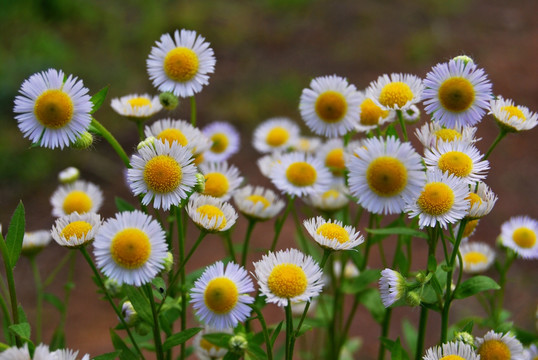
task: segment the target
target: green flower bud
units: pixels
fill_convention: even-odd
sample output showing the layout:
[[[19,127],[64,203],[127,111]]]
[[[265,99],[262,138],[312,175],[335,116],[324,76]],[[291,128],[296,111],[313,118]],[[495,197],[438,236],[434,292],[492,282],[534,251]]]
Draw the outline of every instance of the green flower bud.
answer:
[[[151,330],[151,326],[143,322],[137,322],[137,323],[135,326],[135,331],[138,335],[142,336],[146,336]]]
[[[247,347],[248,346],[248,342],[245,336],[240,334],[239,334],[232,337],[231,337],[228,344],[231,352],[235,354],[240,356],[243,355],[244,351]]]
[[[86,131],[81,134],[79,138],[74,141],[71,145],[73,148],[80,149],[86,149],[92,145],[93,143],[93,135],[87,131]]]
[[[406,294],[406,303],[410,306],[415,307],[420,306],[421,302],[421,298],[419,294],[418,293],[414,291],[411,291]]]
[[[454,340],[456,341],[460,341],[464,343],[469,345],[474,346],[474,338],[470,333],[466,332],[455,332]]]
[[[107,278],[104,282],[105,289],[106,289],[109,294],[113,297],[117,297],[121,296],[122,285],[121,287],[116,280],[109,278]]]
[[[80,175],[80,173],[78,169],[74,167],[69,167],[61,171],[58,175],[58,180],[63,184],[67,184],[72,183],[79,179]]]
[[[170,92],[164,92],[159,95],[159,100],[161,104],[165,109],[170,110],[174,110],[179,104],[179,100],[177,96]]]
[[[130,301],[125,301],[122,305],[121,315],[125,321],[126,325],[130,327],[136,324],[138,320],[138,315]]]
[[[164,260],[164,271],[166,272],[170,272],[173,268],[174,263],[174,259],[173,255],[169,250]]]
[[[197,181],[194,188],[196,192],[201,193],[203,193],[205,190],[205,181],[206,183],[205,177],[203,174],[199,173],[196,174],[196,179]]]
[[[140,142],[139,143],[137,146],[137,150],[139,150],[144,147],[149,146],[153,146],[155,139],[155,137],[151,136],[149,137],[148,137],[144,140]]]
[[[472,58],[468,56],[464,55],[460,55],[453,58],[453,60],[459,60],[463,61],[466,65],[470,63],[470,64],[474,64],[474,62]]]

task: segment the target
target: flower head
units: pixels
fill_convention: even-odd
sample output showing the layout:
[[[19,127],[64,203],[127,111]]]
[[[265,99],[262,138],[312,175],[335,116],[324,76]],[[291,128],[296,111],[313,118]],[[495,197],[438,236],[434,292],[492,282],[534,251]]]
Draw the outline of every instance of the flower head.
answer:
[[[306,204],[320,210],[329,212],[338,210],[348,205],[349,201],[349,191],[344,183],[338,182],[333,182],[330,186],[328,190],[319,193],[315,192],[302,199]]]
[[[209,232],[217,232],[226,231],[234,225],[238,216],[236,212],[230,204],[219,199],[210,196],[193,194],[189,199],[189,202],[186,208],[188,214],[192,221],[200,228]]]
[[[111,104],[112,109],[117,113],[123,116],[131,118],[140,119],[148,118],[157,113],[163,108],[159,100],[159,96],[151,96],[147,94],[140,95],[138,94],[130,94],[132,95],[127,95],[120,98],[116,98],[112,99]]]
[[[379,105],[376,104],[372,98],[366,96],[366,92],[359,92],[361,97],[361,101],[359,107],[360,117],[358,122],[355,126],[356,130],[360,132],[366,132],[375,129],[379,126],[394,121],[396,115],[394,111],[382,109]]]
[[[451,142],[460,141],[464,143],[471,144],[479,140],[474,138],[476,131],[476,127],[465,127],[447,128],[443,127],[437,122],[427,122],[421,127],[416,129],[415,134],[424,147],[428,149],[435,148],[442,142]]]
[[[476,191],[470,192],[468,196],[470,203],[468,218],[474,219],[478,219],[483,217],[490,213],[497,200],[497,197],[485,183],[479,181]],[[473,188],[475,187],[473,184]]]
[[[436,346],[427,350],[425,356],[424,354],[423,360],[479,360],[482,358],[476,354],[472,346],[462,342],[457,341],[453,342],[446,343],[441,346]]]
[[[253,145],[255,149],[261,153],[267,153],[277,151],[283,151],[292,146],[297,140],[299,135],[300,129],[294,122],[287,118],[281,117],[274,118],[271,118],[258,125],[254,132],[253,139]]]
[[[200,170],[205,179],[205,187],[203,194],[217,198],[226,201],[230,198],[243,181],[243,177],[240,176],[240,171],[233,165],[229,165],[226,161],[206,163],[200,165]]]
[[[480,357],[481,360],[525,360],[522,344],[512,335],[509,334],[497,333],[492,330],[485,334],[483,338],[476,338],[477,353]]]
[[[492,114],[500,127],[506,131],[511,132],[518,132],[534,128],[538,123],[538,114],[530,111],[527,107],[517,105],[516,106],[512,100],[499,97],[499,98],[490,102],[491,109],[490,114]]]
[[[23,239],[22,248],[22,254],[27,256],[31,256],[37,254],[49,244],[52,238],[50,231],[46,230],[39,230],[37,231],[29,232],[25,232]]]
[[[459,251],[462,257],[463,263],[462,269],[466,272],[472,274],[485,272],[490,268],[493,263],[495,259],[495,252],[488,244],[480,242],[468,242],[460,246]]]
[[[503,246],[510,248],[523,258],[528,259],[534,259],[538,258],[538,244],[537,240],[538,232],[538,221],[527,216],[517,216],[511,218],[501,226],[501,233],[500,237]]]
[[[94,240],[99,231],[101,224],[101,218],[98,214],[90,213],[79,214],[75,212],[57,219],[51,231],[52,238],[61,246],[72,248],[77,248],[85,245]]]
[[[389,307],[395,302],[400,299],[405,295],[406,291],[406,282],[403,276],[399,272],[386,268],[381,273],[381,277],[379,280],[379,286],[381,298],[382,302],[385,307]]]
[[[348,155],[342,139],[336,138],[338,139],[331,139],[321,146],[315,154],[319,158],[323,161],[325,166],[329,169],[334,176],[339,177],[343,177],[345,173],[346,169],[346,162]]]
[[[202,337],[207,334],[218,333],[223,333],[232,334],[234,330],[230,329],[216,329],[209,326],[205,326],[205,328],[194,337],[193,345],[196,356],[201,360],[209,360],[220,359],[224,357],[228,351],[228,348],[222,348],[218,346],[211,343]]]
[[[382,110],[406,110],[420,101],[424,86],[421,79],[414,75],[394,73],[390,75],[384,74],[371,83],[367,90],[367,97],[371,98]]]
[[[63,184],[67,184],[72,183],[79,179],[80,175],[80,171],[77,168],[73,167],[68,167],[60,172],[58,175],[58,180]]]
[[[218,122],[213,122],[202,129],[202,133],[212,142],[211,146],[204,154],[205,161],[212,162],[225,161],[240,150],[240,137],[238,131],[230,124],[226,122]]]
[[[62,185],[53,193],[50,200],[52,207],[53,205],[52,216],[59,217],[76,212],[80,214],[93,212],[94,213],[98,212],[103,202],[103,196],[102,192],[98,186],[92,183],[80,180],[73,183]]]
[[[237,206],[238,210],[246,216],[253,219],[260,220],[266,220],[274,217],[281,211],[285,204],[272,190],[257,186],[255,187],[248,185],[236,191],[234,195],[234,201]]]
[[[323,217],[319,216],[318,217],[305,220],[303,224],[310,235],[322,248],[336,250],[349,250],[353,249],[364,242],[364,237],[351,226],[348,225],[344,226],[341,221],[335,220],[326,221]]]

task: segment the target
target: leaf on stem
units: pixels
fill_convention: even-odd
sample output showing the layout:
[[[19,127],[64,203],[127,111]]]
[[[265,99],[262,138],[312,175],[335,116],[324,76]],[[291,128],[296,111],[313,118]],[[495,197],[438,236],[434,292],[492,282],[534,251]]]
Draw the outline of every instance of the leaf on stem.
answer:
[[[163,345],[163,351],[167,351],[178,345],[181,345],[194,336],[203,329],[198,327],[196,328],[191,328],[178,333],[174,334],[168,338],[166,340]],[[221,335],[220,333],[215,335]],[[225,346],[227,348],[227,342]],[[208,340],[210,339],[205,339]]]
[[[454,298],[458,299],[462,299],[467,297],[472,296],[478,293],[489,290],[497,290],[501,287],[492,279],[486,276],[480,275],[479,276],[475,276],[467,280],[460,284],[454,293]]]
[[[24,236],[25,226],[25,213],[24,208],[22,200],[17,207],[12,215],[5,241],[8,252],[10,268],[14,268],[20,256]],[[6,263],[8,259],[5,259]]]
[[[90,101],[91,101],[93,105],[91,110],[90,113],[91,114],[95,113],[102,105],[104,103],[106,96],[108,92],[109,87],[108,85],[102,89],[91,97]]]

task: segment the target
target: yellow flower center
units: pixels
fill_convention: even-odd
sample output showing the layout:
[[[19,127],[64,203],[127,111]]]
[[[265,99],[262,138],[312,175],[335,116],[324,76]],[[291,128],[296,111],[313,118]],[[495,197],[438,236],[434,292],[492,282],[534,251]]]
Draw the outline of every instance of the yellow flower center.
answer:
[[[38,121],[45,127],[52,129],[57,129],[62,128],[70,122],[72,118],[74,110],[73,103],[69,95],[61,90],[51,89],[43,92],[36,100],[34,106],[34,113]]]
[[[217,352],[220,348],[219,347],[202,338],[200,341],[200,347],[209,352],[212,350],[210,349],[215,349]]]
[[[466,253],[463,258],[463,261],[465,265],[473,265],[482,263],[486,263],[488,259],[486,255],[480,252],[476,251],[473,251]],[[464,266],[467,267],[469,266]]]
[[[471,82],[465,78],[461,77],[451,77],[443,82],[439,88],[438,95],[442,106],[447,110],[453,112],[462,112],[470,108],[474,101],[475,97],[475,91]]]
[[[403,107],[405,104],[413,99],[413,93],[410,87],[406,83],[402,82],[391,82],[383,87],[379,96],[379,102],[384,106],[392,108],[395,107]]]
[[[501,107],[501,111],[503,111],[508,114],[509,119],[515,117],[519,120],[523,122],[526,121],[526,117],[524,114],[518,107],[514,106],[505,106]]]
[[[272,293],[281,298],[292,298],[303,294],[307,287],[308,281],[305,272],[297,265],[288,263],[284,263],[275,266],[268,278],[267,283],[269,288]]]
[[[61,233],[61,237],[62,235],[68,242],[74,235],[77,239],[81,239],[86,236],[88,232],[92,229],[92,225],[88,222],[79,220],[80,221],[74,221],[65,226]]]
[[[449,211],[454,203],[454,192],[447,184],[440,182],[431,182],[433,183],[426,184],[417,201],[418,204],[423,211],[424,212],[430,215],[440,215]]]
[[[177,47],[169,52],[165,57],[163,67],[167,76],[173,80],[180,82],[185,82],[194,78],[197,73],[199,66],[199,62],[197,54],[191,49],[184,47]]]
[[[463,152],[457,151],[449,151],[449,152],[442,154],[439,159],[438,164],[439,168],[444,172],[448,171],[449,173],[459,177],[464,177],[468,176],[471,172],[473,168],[473,161],[468,155]]]
[[[364,100],[360,106],[361,110],[360,121],[361,124],[367,126],[377,125],[380,119],[385,118],[389,115],[389,111],[383,110],[378,106],[374,102],[374,101],[368,98],[369,99]]]
[[[169,193],[177,188],[182,178],[182,169],[175,159],[167,155],[158,155],[147,161],[143,173],[144,180],[148,188],[153,191],[159,193]]]
[[[212,145],[210,150],[214,153],[222,153],[227,149],[229,144],[229,140],[225,133],[216,133],[211,136]]]
[[[514,241],[519,247],[524,248],[531,248],[535,245],[536,241],[536,234],[530,229],[526,227],[520,227],[514,231],[512,236]]]
[[[476,219],[474,220],[468,221],[464,229],[463,234],[463,238],[469,237],[476,228],[478,224],[478,219]]]
[[[482,199],[475,193],[469,193],[469,194],[465,199],[470,201],[470,208],[476,204],[479,205],[483,204],[482,203]]]
[[[246,200],[248,200],[255,204],[260,203],[262,203],[264,209],[270,206],[270,202],[264,197],[259,195],[251,195],[247,197]]]
[[[307,139],[303,139],[305,138],[301,139],[300,138],[298,145],[297,144],[298,149],[302,151],[306,151],[310,149],[310,141]]]
[[[487,340],[478,348],[477,352],[480,356],[480,360],[511,360],[511,353],[508,347],[504,342],[497,340]]]
[[[458,131],[451,129],[440,129],[435,132],[436,139],[449,142],[456,140],[457,139],[461,139],[461,135]]]
[[[329,90],[319,95],[316,101],[315,106],[315,111],[322,121],[329,123],[335,123],[341,120],[345,115],[347,111],[347,102],[344,96],[340,93],[335,91]]]
[[[214,173],[209,173],[205,175],[205,187],[204,194],[218,198],[224,196],[228,192],[229,188],[229,181],[227,177],[221,173],[217,172],[212,172]]]
[[[110,247],[110,253],[113,260],[122,267],[128,269],[136,269],[144,265],[149,258],[151,253],[151,244],[148,235],[143,231],[137,228],[125,228],[117,233],[112,239]]]
[[[180,130],[172,128],[170,128],[162,131],[158,134],[156,138],[160,140],[165,144],[165,140],[168,140],[170,147],[174,141],[177,141],[179,145],[184,146],[188,145],[188,140],[186,137]]]
[[[337,190],[331,189],[322,194],[322,199],[327,199],[331,198],[334,199],[338,198],[339,194],[339,193]]]
[[[342,175],[345,169],[345,165],[344,152],[342,148],[337,148],[328,152],[325,161],[325,165],[332,171],[334,175]]]
[[[316,170],[313,166],[306,162],[295,162],[290,165],[286,171],[286,176],[289,182],[294,185],[300,187],[310,186],[314,184],[317,178],[317,174]]]
[[[399,194],[405,187],[407,183],[407,170],[402,162],[395,158],[387,156],[381,156],[371,162],[366,172],[366,176],[370,189],[380,196],[390,197]]]
[[[443,356],[440,360],[466,360],[466,359],[457,355],[445,355],[447,356]]]
[[[281,146],[287,142],[289,138],[289,134],[288,130],[283,127],[277,126],[276,126],[269,131],[266,138],[266,141],[270,146],[275,147]]]
[[[64,199],[63,205],[63,209],[66,214],[70,214],[76,211],[80,214],[86,213],[91,210],[92,206],[92,200],[90,196],[83,191],[75,190],[69,193]]]
[[[194,162],[193,160],[194,165],[199,166],[204,160],[204,155],[203,153],[199,153],[201,154],[194,155]]]
[[[232,310],[237,303],[239,296],[237,286],[233,281],[226,277],[218,277],[211,280],[208,284],[204,293],[204,301],[209,310],[218,314],[226,314]]]
[[[144,106],[152,107],[152,104],[150,99],[143,97],[138,97],[128,100],[128,104],[132,107],[146,107]]]
[[[222,210],[217,207],[212,205],[207,204],[199,207],[198,207],[196,211],[203,217],[204,217],[209,221],[213,220],[213,218],[217,218],[217,221],[213,228],[209,229],[211,230],[222,229],[226,226],[226,219],[224,214]],[[219,226],[218,224],[218,218],[222,218],[222,222]]]
[[[341,226],[333,223],[326,223],[317,228],[316,233],[330,240],[337,240],[341,244],[345,243],[349,241],[349,235],[347,231]]]

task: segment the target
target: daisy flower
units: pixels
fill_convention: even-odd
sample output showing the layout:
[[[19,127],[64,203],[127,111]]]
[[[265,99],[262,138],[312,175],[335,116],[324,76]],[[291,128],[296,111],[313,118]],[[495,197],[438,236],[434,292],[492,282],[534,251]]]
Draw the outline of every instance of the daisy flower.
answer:
[[[308,153],[312,154],[316,152],[318,148],[322,145],[322,141],[319,137],[315,137],[299,136],[295,142],[295,143],[291,144],[292,151],[296,151]]]
[[[489,169],[489,161],[483,160],[483,156],[474,145],[459,141],[452,142],[441,142],[434,148],[426,149],[424,161],[428,167],[441,170],[457,177],[469,184],[473,184],[485,178],[487,170]]]
[[[103,196],[102,192],[98,186],[86,181],[78,180],[73,183],[65,185],[61,185],[53,194],[51,197],[50,202],[53,208],[52,215],[56,217],[60,217],[66,215],[76,212],[80,214],[87,213],[95,213],[99,211],[103,201]]]
[[[93,106],[87,88],[85,88],[82,81],[71,75],[67,76],[61,71],[50,69],[45,72],[37,73],[24,81],[19,91],[20,95],[16,96],[14,110],[17,114],[15,118],[22,133],[34,143],[53,149],[57,147],[64,148],[77,140],[88,128],[91,122],[90,112]]]
[[[310,84],[310,88],[303,89],[300,100],[299,109],[302,117],[308,127],[316,134],[328,137],[336,137],[341,136],[354,129],[359,120],[359,111],[357,111],[361,101],[360,96],[354,85],[348,84],[347,80],[335,75],[330,76],[324,76],[313,79]]]
[[[346,170],[346,160],[347,156],[346,151],[343,140],[338,138],[339,139],[331,139],[321,146],[317,152],[315,153],[317,157],[324,161],[325,166],[329,169],[334,176],[338,176],[342,177]]]
[[[222,333],[233,334],[233,329],[217,329],[207,326],[203,330],[196,334],[193,341],[194,350],[197,357],[201,360],[208,360],[221,359],[227,354],[228,350],[227,348],[222,348],[215,345],[204,339],[203,336],[207,334],[218,333]]]
[[[271,176],[273,167],[277,164],[281,162],[282,153],[278,152],[273,152],[273,153],[263,156],[256,161],[257,165],[259,169],[263,176],[270,178]]]
[[[230,124],[226,122],[213,122],[202,129],[202,133],[212,142],[211,146],[204,154],[205,161],[212,162],[225,161],[240,150],[240,136],[237,130]]]
[[[253,145],[255,149],[261,153],[267,153],[277,151],[283,151],[292,146],[298,140],[300,129],[294,122],[287,118],[281,117],[277,117],[275,118],[271,118],[263,122],[255,129],[253,137]]]
[[[38,253],[49,244],[52,238],[49,230],[40,230],[36,231],[30,232],[25,232],[24,234],[22,246],[22,254],[28,256],[34,255]]]
[[[343,226],[342,222],[337,220],[325,220],[323,217],[319,216],[318,217],[305,220],[303,224],[310,235],[322,248],[336,250],[349,250],[353,249],[364,242],[364,237],[350,225]]]
[[[467,198],[470,200],[470,206],[469,210],[468,217],[472,219],[476,219],[481,218],[485,216],[490,213],[497,200],[497,197],[484,182],[479,182],[475,192],[470,192]],[[476,185],[472,185],[473,190]]]
[[[28,349],[28,345],[26,342],[22,348],[13,347],[9,348],[0,353],[0,360],[28,360],[32,359],[37,360],[76,360],[78,355],[78,351],[74,351],[69,349],[62,349],[56,350],[51,352],[48,345],[40,344],[36,347],[33,353],[33,357],[31,357]],[[89,354],[85,354],[80,360],[89,360],[90,358]]]
[[[209,196],[193,194],[189,199],[189,202],[186,208],[188,214],[192,221],[200,228],[209,232],[218,232],[225,231],[235,224],[238,216],[233,207],[228,203],[216,198]]]
[[[438,64],[427,74],[424,83],[426,88],[422,96],[426,112],[432,116],[433,120],[449,128],[454,128],[464,126],[473,126],[481,120],[490,107],[489,101],[492,96],[491,90],[492,86],[483,69],[478,68],[473,62],[467,62],[461,59],[453,59],[446,63]]]
[[[257,186],[255,187],[248,185],[236,191],[233,197],[239,211],[245,215],[246,217],[258,220],[266,220],[274,217],[282,210],[285,205],[272,190]]]
[[[203,194],[217,198],[226,201],[230,198],[243,181],[243,177],[241,177],[238,169],[234,165],[230,165],[224,161],[219,162],[214,162],[201,164],[199,168],[205,179],[205,189]]]
[[[94,240],[101,226],[101,218],[98,214],[90,213],[78,214],[77,212],[58,218],[53,226],[51,233],[53,239],[61,246],[73,248],[78,248]]]
[[[214,72],[214,68],[216,61],[213,50],[209,46],[204,37],[197,35],[196,32],[183,29],[180,31],[176,30],[173,37],[168,34],[163,34],[160,39],[151,50],[147,63],[147,67],[150,79],[157,88],[162,92],[170,91],[177,96],[184,98],[192,96],[201,91],[203,86],[208,84],[209,74]]]
[[[537,360],[538,358],[538,349],[537,345],[533,344],[531,344],[524,352],[527,360]]]
[[[167,255],[167,248],[165,233],[157,221],[140,211],[116,213],[115,218],[110,218],[103,224],[94,241],[94,254],[97,265],[105,275],[117,281],[120,285],[124,283],[135,286],[141,286],[151,281],[164,267],[164,261]]]
[[[481,360],[526,360],[524,357],[523,346],[515,337],[509,334],[496,333],[492,330],[485,334],[483,338],[476,338],[477,353],[480,357]]]
[[[335,277],[335,278],[339,278],[342,274],[342,270],[343,271],[343,277],[346,279],[353,279],[359,276],[360,272],[356,265],[353,261],[349,260],[346,262],[342,269],[342,262],[338,260],[334,260],[336,261],[333,261],[333,269]]]
[[[294,249],[288,249],[275,252],[270,252],[262,257],[260,261],[254,263],[255,273],[261,293],[266,296],[266,303],[274,303],[281,307],[287,306],[289,302],[294,303],[304,301],[309,301],[320,294],[323,286],[322,275],[322,270],[312,257],[304,254],[298,250]]]
[[[58,177],[59,182],[63,184],[67,184],[72,183],[79,179],[80,175],[80,171],[75,167],[69,167],[59,172]]]
[[[463,271],[467,273],[473,274],[485,272],[490,268],[493,263],[495,259],[495,253],[493,249],[487,244],[482,242],[470,242],[463,244],[459,247],[459,251],[462,257],[463,263]]]
[[[512,100],[500,97],[496,100],[491,100],[490,105],[491,109],[490,114],[492,114],[500,127],[508,132],[517,132],[532,129],[538,124],[538,114],[532,112],[526,107],[517,105],[517,107]]]
[[[359,107],[360,117],[358,122],[355,126],[355,129],[360,132],[367,132],[371,130],[375,129],[379,126],[394,120],[396,115],[394,111],[386,110],[383,109],[379,106],[370,98],[366,96],[366,92],[359,92],[361,99]]]
[[[424,86],[421,79],[414,75],[394,73],[390,75],[385,74],[377,78],[377,80],[372,82],[368,88],[366,94],[367,97],[372,99],[382,110],[406,110],[420,101]]]
[[[355,148],[355,156],[352,156],[348,164],[349,171],[348,176],[348,182],[351,194],[357,198],[359,204],[371,212],[378,214],[392,214],[401,212],[405,206],[405,199],[415,196],[420,190],[424,183],[424,174],[422,162],[422,158],[417,154],[409,143],[403,143],[395,137],[390,137],[386,139],[380,138],[366,139],[362,148]]]
[[[120,98],[116,98],[112,99],[111,104],[112,109],[122,116],[138,119],[148,118],[157,113],[162,109],[162,106],[158,96],[151,96],[147,94],[140,95],[136,94],[130,94],[132,95],[127,95]]]
[[[338,210],[348,205],[349,201],[348,194],[349,196],[349,192],[347,188],[344,184],[337,182],[333,182],[330,186],[328,190],[320,193],[313,193],[302,199],[306,204],[315,208],[322,211],[327,211],[329,212]]]
[[[329,189],[332,177],[328,169],[324,167],[321,160],[306,154],[294,152],[282,155],[280,162],[274,165],[271,170],[270,176],[271,180],[280,191],[293,196],[302,196],[317,192],[323,192]]]
[[[381,298],[383,305],[387,308],[400,299],[405,295],[407,286],[405,278],[398,272],[391,269],[386,268],[381,272],[381,276],[379,280],[379,287]]]
[[[427,180],[425,185],[416,196],[409,201],[405,209],[411,218],[419,216],[419,226],[421,229],[426,226],[433,227],[438,223],[445,230],[448,223],[454,223],[464,218],[467,214],[469,207],[469,202],[466,198],[469,193],[468,184],[452,174],[444,173],[437,169],[426,172]]]
[[[448,128],[442,127],[438,122],[427,122],[421,127],[416,129],[415,134],[424,147],[428,149],[437,147],[440,142],[449,142],[460,141],[464,143],[471,144],[479,140],[474,138],[476,131],[476,127],[464,127]]]
[[[520,257],[527,259],[534,259],[538,258],[538,244],[537,240],[538,230],[538,221],[527,216],[517,216],[511,218],[501,226],[501,236],[502,245],[511,249],[521,256]]]
[[[412,123],[416,123],[420,118],[421,112],[419,108],[415,105],[413,105],[406,110],[402,112],[402,116],[405,122],[412,124]]]
[[[472,346],[459,341],[457,342],[452,342],[446,343],[441,346],[436,346],[427,350],[425,356],[424,354],[423,360],[447,360],[451,359],[474,360],[479,360],[482,358],[476,354]]]
[[[239,322],[246,320],[252,311],[248,305],[254,302],[254,298],[246,294],[255,290],[254,289],[253,283],[246,270],[242,267],[234,263],[228,263],[226,266],[220,261],[206,268],[204,272],[199,279],[195,281],[194,286],[191,291],[191,301],[198,317],[204,323],[216,329],[235,328]]]
[[[193,187],[196,183],[196,168],[192,163],[192,155],[188,148],[183,147],[174,142],[170,147],[168,141],[164,144],[158,141],[152,146],[148,146],[140,148],[138,154],[132,155],[131,162],[132,168],[127,169],[127,177],[129,185],[134,195],[138,195],[143,194],[142,202],[145,206],[153,200],[154,208],[168,210],[173,205],[178,206],[182,200],[187,198]]]

